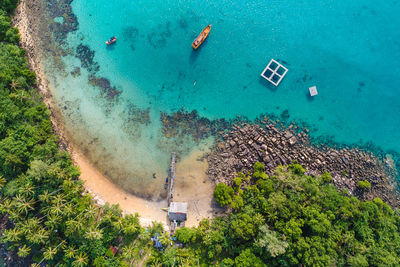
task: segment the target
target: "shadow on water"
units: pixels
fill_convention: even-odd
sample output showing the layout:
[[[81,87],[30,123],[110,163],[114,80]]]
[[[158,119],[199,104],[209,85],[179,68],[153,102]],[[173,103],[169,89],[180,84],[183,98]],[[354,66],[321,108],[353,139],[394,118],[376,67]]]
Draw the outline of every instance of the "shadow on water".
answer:
[[[117,44],[115,43],[110,45],[104,44],[106,45],[106,49],[109,51],[111,51],[115,50],[115,48]]]
[[[194,64],[202,50],[206,45],[207,47],[208,37],[197,50],[194,50],[192,47],[192,53],[191,51],[189,62],[190,60],[190,64]]]
[[[190,64],[194,64],[199,55],[199,52],[201,51],[198,51],[202,48],[200,48],[197,50],[192,49],[189,60]]]
[[[313,98],[307,90],[305,93],[305,95],[306,97],[309,102],[313,102],[314,100],[314,96]]]
[[[275,92],[277,91],[277,86],[274,85],[262,77],[260,75],[259,79],[259,83],[263,86],[269,89],[270,91]]]

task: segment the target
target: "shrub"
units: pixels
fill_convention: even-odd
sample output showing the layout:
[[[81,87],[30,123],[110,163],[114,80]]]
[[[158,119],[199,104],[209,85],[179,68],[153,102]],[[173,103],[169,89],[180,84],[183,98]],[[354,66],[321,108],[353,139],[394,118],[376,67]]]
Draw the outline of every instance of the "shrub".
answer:
[[[241,209],[242,208],[244,204],[243,199],[241,196],[235,195],[233,196],[233,200],[231,204],[232,209],[237,210]]]
[[[232,201],[232,196],[234,192],[234,190],[230,187],[222,183],[219,183],[215,188],[214,192],[214,196],[216,200],[221,206],[225,206],[230,204]]]
[[[253,177],[257,179],[266,179],[267,177],[267,176],[264,171],[264,165],[260,162],[256,162],[253,167],[254,170]]]
[[[241,177],[237,177],[235,178],[234,179],[234,183],[237,187],[241,187],[240,186],[242,182],[242,181]]]
[[[330,173],[325,171],[321,176],[322,180],[327,183],[330,183],[332,181],[332,177]]]
[[[364,181],[362,180],[360,181],[358,181],[357,186],[360,189],[364,191],[368,191],[371,187],[371,185],[369,181],[365,180]]]
[[[289,169],[291,170],[296,174],[301,175],[305,173],[305,170],[302,165],[301,165],[297,163],[293,162],[293,163],[289,165]]]
[[[254,169],[254,171],[258,171],[263,172],[264,170],[264,165],[260,162],[256,162],[253,167]]]
[[[191,229],[186,227],[183,227],[176,230],[176,237],[179,242],[184,243],[189,243],[194,240],[195,234],[194,230]]]

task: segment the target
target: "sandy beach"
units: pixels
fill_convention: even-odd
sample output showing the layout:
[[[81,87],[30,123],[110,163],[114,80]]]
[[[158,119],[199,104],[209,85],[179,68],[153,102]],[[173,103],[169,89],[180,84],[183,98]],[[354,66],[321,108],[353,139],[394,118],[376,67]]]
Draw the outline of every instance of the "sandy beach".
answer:
[[[176,177],[174,201],[181,202],[188,202],[188,218],[185,225],[188,226],[197,226],[201,219],[206,218],[211,218],[215,215],[222,212],[223,209],[219,208],[217,204],[213,199],[214,183],[210,181],[206,173],[208,166],[207,159],[204,158],[205,153],[209,153],[207,145],[202,145],[204,146],[193,150],[188,156],[176,165]]]
[[[103,205],[107,202],[111,204],[119,204],[125,214],[130,214],[139,213],[142,225],[146,226],[151,224],[152,221],[157,221],[166,225],[167,221],[167,213],[161,209],[167,207],[167,201],[152,201],[137,197],[122,190],[115,185],[94,167],[81,151],[80,151],[70,142],[63,125],[61,116],[52,100],[51,88],[45,74],[39,45],[40,41],[37,35],[41,31],[39,17],[34,14],[39,14],[44,11],[39,1],[21,0],[13,19],[14,26],[19,29],[21,37],[21,45],[27,51],[27,55],[31,69],[36,72],[38,88],[43,98],[43,100],[50,110],[52,123],[54,132],[59,136],[61,149],[66,149],[70,154],[74,162],[81,169],[81,174],[80,178],[85,182],[85,188],[93,197],[96,202]],[[188,220],[185,226],[196,226],[202,218],[212,217],[218,210],[212,200],[213,184],[207,177],[206,172],[208,167],[207,160],[201,159],[205,152],[204,148],[196,149],[186,158],[181,162],[177,163],[176,184],[175,190],[176,194],[175,201],[184,201],[188,202]]]

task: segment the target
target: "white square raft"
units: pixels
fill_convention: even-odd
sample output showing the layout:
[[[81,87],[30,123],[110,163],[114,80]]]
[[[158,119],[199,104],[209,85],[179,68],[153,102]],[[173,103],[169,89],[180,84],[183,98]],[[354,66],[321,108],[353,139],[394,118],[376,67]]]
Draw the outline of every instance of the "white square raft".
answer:
[[[276,86],[280,85],[279,84],[287,73],[288,69],[272,58],[266,67],[261,74],[262,77],[270,82]]]
[[[309,87],[309,91],[311,96],[315,96],[318,95],[317,88],[316,86],[311,86],[313,87]]]

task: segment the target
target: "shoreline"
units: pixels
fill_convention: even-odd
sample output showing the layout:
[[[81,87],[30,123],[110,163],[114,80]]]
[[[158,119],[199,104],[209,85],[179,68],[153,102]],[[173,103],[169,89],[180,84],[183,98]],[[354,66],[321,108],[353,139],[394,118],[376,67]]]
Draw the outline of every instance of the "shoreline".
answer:
[[[124,213],[139,213],[141,223],[145,226],[149,226],[154,221],[164,222],[167,214],[160,209],[166,206],[167,201],[154,202],[146,200],[125,192],[112,183],[96,169],[92,165],[84,155],[69,142],[62,123],[61,116],[52,100],[52,96],[49,85],[49,81],[47,80],[39,54],[39,50],[35,45],[32,27],[29,27],[30,23],[27,12],[28,4],[26,0],[21,0],[12,19],[14,27],[18,28],[20,35],[20,46],[25,49],[30,68],[36,73],[37,87],[44,103],[49,108],[53,131],[59,139],[59,144],[60,148],[66,150],[70,155],[75,165],[79,167],[81,172],[79,179],[85,181],[84,187],[92,196],[94,201],[103,206],[107,201],[111,204],[119,204]]]
[[[359,194],[355,183],[361,179],[358,175],[345,170],[348,160],[353,158],[353,151],[344,153],[351,153],[343,159],[337,160],[342,151],[330,158],[323,157],[317,150],[307,145],[303,146],[300,143],[309,143],[308,136],[296,136],[295,132],[283,133],[274,128],[266,129],[270,136],[262,134],[262,139],[269,142],[265,148],[262,147],[264,141],[259,141],[260,135],[252,136],[253,129],[247,133],[242,129],[237,128],[232,130],[227,129],[229,133],[237,132],[238,136],[225,136],[223,145],[216,143],[211,152],[207,152],[201,149],[194,149],[189,156],[177,164],[177,177],[181,177],[177,183],[177,200],[189,202],[189,213],[187,226],[195,226],[201,218],[212,217],[219,212],[212,198],[212,184],[222,181],[228,183],[239,169],[249,170],[256,159],[266,164],[269,171],[279,164],[289,163],[294,159],[312,169],[309,174],[319,174],[323,167],[331,167],[337,171],[333,176],[335,185],[339,188],[348,190],[352,194]],[[46,77],[41,59],[41,54],[36,44],[34,27],[40,27],[39,23],[32,23],[31,20],[40,20],[40,18],[31,18],[37,13],[43,12],[41,5],[36,6],[31,2],[41,2],[36,0],[21,0],[13,19],[13,24],[19,29],[21,37],[21,45],[27,52],[30,67],[37,74],[37,86],[45,104],[50,109],[53,132],[58,136],[60,148],[68,151],[75,165],[79,166],[81,170],[80,180],[85,181],[85,188],[99,205],[108,202],[112,204],[119,204],[124,213],[139,213],[141,217],[141,223],[147,225],[154,221],[166,222],[166,213],[160,209],[167,206],[166,201],[149,201],[126,192],[114,184],[98,170],[90,162],[76,146],[69,139],[65,130],[61,115],[52,99],[49,82]],[[378,190],[372,195],[391,195],[387,200],[398,205],[399,197],[391,193],[389,180],[380,173],[372,173],[370,181]],[[380,162],[375,162],[376,158],[363,155],[369,159],[364,160],[366,168],[372,163],[380,168]],[[295,152],[295,148],[305,148],[302,155],[284,155]],[[239,142],[234,140],[243,134],[248,135]],[[201,158],[201,150],[204,156],[209,153],[207,160]],[[322,156],[313,162],[309,162],[315,156]],[[364,198],[371,198],[372,194],[364,194]],[[242,154],[240,159],[235,156],[237,152]],[[233,171],[229,174],[225,171],[229,169]],[[33,5],[36,9],[30,13]],[[354,162],[361,159],[354,157]],[[199,203],[201,199],[201,208],[199,211]],[[297,140],[303,140],[298,144]]]
[[[124,214],[133,214],[138,213],[140,216],[140,221],[143,226],[151,226],[153,221],[161,222],[167,228],[167,213],[161,209],[167,207],[167,200],[155,201],[145,199],[134,195],[125,191],[114,184],[96,168],[93,165],[89,160],[69,139],[63,123],[62,116],[57,107],[53,101],[49,82],[45,74],[40,49],[36,46],[35,30],[32,24],[31,19],[41,19],[37,17],[31,18],[36,15],[28,12],[34,6],[36,10],[33,12],[43,12],[43,7],[39,4],[32,4],[29,6],[28,0],[21,0],[12,19],[14,27],[19,29],[21,39],[20,44],[26,51],[30,68],[36,73],[37,87],[44,103],[49,109],[53,132],[59,139],[59,147],[69,153],[74,164],[80,168],[81,174],[79,178],[84,181],[84,188],[92,197],[97,204],[103,205],[107,202],[111,204],[119,204]],[[207,176],[208,163],[204,156],[204,148],[199,147],[191,152],[191,156],[181,162],[177,162],[177,177],[186,177],[186,182],[177,182],[175,191],[182,192],[180,197],[178,193],[177,200],[186,201],[189,203],[189,210],[187,226],[197,226],[201,219],[205,218],[209,218],[221,211],[213,201],[213,183]],[[188,195],[186,189],[187,183],[191,183],[199,185],[193,195]],[[194,165],[200,167],[193,172],[191,168],[180,167]],[[202,181],[202,184],[197,184],[195,180]],[[38,23],[33,25],[37,27]],[[205,198],[207,202],[203,201]]]

